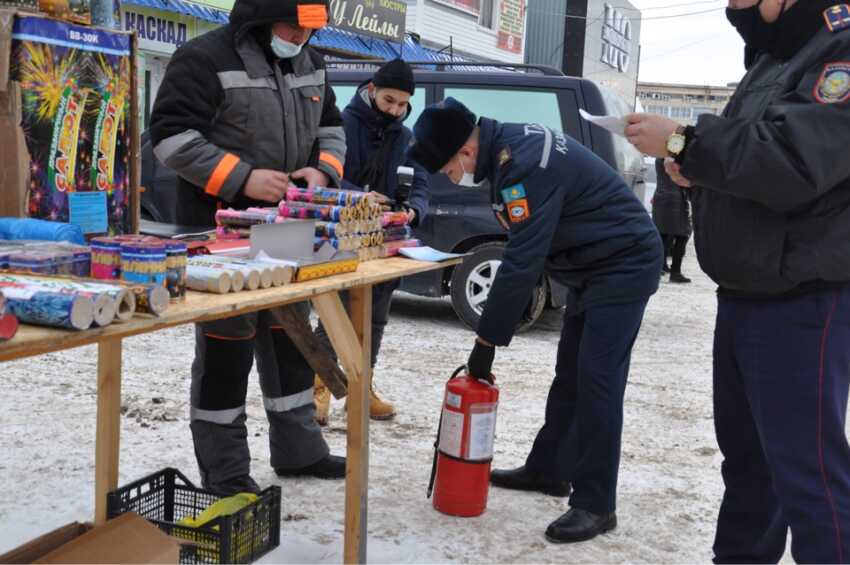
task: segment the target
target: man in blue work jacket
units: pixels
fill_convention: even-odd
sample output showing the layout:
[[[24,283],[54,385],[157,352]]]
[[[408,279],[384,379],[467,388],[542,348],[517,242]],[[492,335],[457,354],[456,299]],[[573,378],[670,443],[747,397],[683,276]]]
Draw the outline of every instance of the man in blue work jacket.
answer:
[[[504,488],[538,491],[555,496],[570,496],[570,509],[547,528],[546,537],[554,542],[580,542],[616,528],[615,502],[623,416],[623,401],[631,354],[649,297],[657,290],[663,259],[661,239],[644,207],[612,168],[571,137],[535,124],[504,124],[483,117],[479,120],[462,104],[451,97],[425,110],[414,126],[414,143],[409,154],[432,174],[440,171],[460,186],[479,186],[487,179],[495,216],[509,232],[506,249],[477,330],[477,338],[467,365],[471,376],[490,380],[496,346],[508,346],[544,270],[571,289],[557,356],[556,375],[548,396],[545,422],[524,465],[516,470],[493,470],[490,482]]]

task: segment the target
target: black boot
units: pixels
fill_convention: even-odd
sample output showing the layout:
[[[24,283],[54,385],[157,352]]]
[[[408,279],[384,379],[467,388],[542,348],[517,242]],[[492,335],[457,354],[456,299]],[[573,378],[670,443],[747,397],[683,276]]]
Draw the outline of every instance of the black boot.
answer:
[[[491,472],[490,481],[494,486],[515,490],[536,491],[553,496],[560,497],[564,497],[569,496],[571,489],[569,483],[565,482],[555,482],[547,481],[539,476],[527,470],[524,465],[518,468],[510,470],[499,470],[495,469]]]
[[[345,478],[346,466],[346,458],[329,454],[323,459],[311,465],[305,467],[294,469],[275,469],[276,474],[281,477],[310,476],[323,479],[340,479]]]
[[[232,496],[239,493],[246,492],[257,494],[261,493],[261,488],[257,484],[249,475],[243,475],[216,483],[204,484],[204,488],[220,496],[225,497]]]
[[[590,540],[598,535],[615,529],[617,525],[616,513],[608,513],[597,515],[578,508],[572,508],[549,525],[545,533],[547,539],[554,543],[572,543]]]
[[[670,275],[670,283],[690,283],[692,280],[686,277],[680,272],[672,272]]]

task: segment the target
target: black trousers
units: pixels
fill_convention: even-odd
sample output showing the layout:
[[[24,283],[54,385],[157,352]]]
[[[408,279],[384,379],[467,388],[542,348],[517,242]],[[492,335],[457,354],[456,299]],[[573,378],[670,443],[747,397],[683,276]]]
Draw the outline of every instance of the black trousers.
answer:
[[[665,252],[665,265],[666,263],[666,257],[671,256],[672,258],[671,273],[681,273],[682,262],[686,252],[689,236],[662,235]]]

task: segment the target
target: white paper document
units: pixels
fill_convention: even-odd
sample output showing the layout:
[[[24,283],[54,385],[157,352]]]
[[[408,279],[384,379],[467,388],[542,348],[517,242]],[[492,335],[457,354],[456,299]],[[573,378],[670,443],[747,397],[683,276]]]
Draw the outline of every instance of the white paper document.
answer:
[[[399,249],[399,253],[409,258],[420,261],[439,262],[464,256],[469,254],[459,254],[442,252],[427,246],[421,247],[409,247]]]
[[[590,114],[583,109],[578,109],[582,118],[604,129],[620,136],[625,137],[625,128],[628,124],[623,118],[619,118],[612,116],[597,116]]]

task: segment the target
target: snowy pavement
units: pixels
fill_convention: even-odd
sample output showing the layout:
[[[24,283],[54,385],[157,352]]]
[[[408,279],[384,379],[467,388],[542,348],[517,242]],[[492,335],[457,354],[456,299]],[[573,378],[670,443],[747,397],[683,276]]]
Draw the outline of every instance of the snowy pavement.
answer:
[[[699,271],[690,248],[684,271],[695,280],[690,286],[665,283],[651,301],[634,352],[626,402],[616,530],[591,542],[566,547],[546,543],[542,531],[565,510],[565,499],[491,488],[487,513],[471,520],[437,514],[425,497],[443,388],[448,375],[466,360],[475,336],[456,319],[449,302],[398,295],[375,376],[377,388],[400,412],[394,421],[372,423],[369,504],[369,561],[377,563],[466,562],[708,562],[722,486],[711,414],[711,345],[715,306],[714,285]],[[96,369],[96,348],[87,347],[0,366],[0,553],[69,521],[91,519],[93,506]],[[193,355],[193,328],[187,326],[125,340],[120,485],[168,466],[177,467],[193,480],[199,479],[188,426],[189,370]],[[248,413],[253,476],[261,485],[280,484],[283,490],[282,546],[261,561],[267,563],[339,563],[342,558],[344,483],[309,479],[278,479],[268,464],[267,429],[256,374],[249,387]],[[515,338],[511,348],[498,352],[494,370],[501,388],[494,466],[507,468],[522,464],[542,419],[559,337],[560,312],[550,312],[534,329]],[[335,401],[326,437],[334,453],[345,454],[344,402]]]

